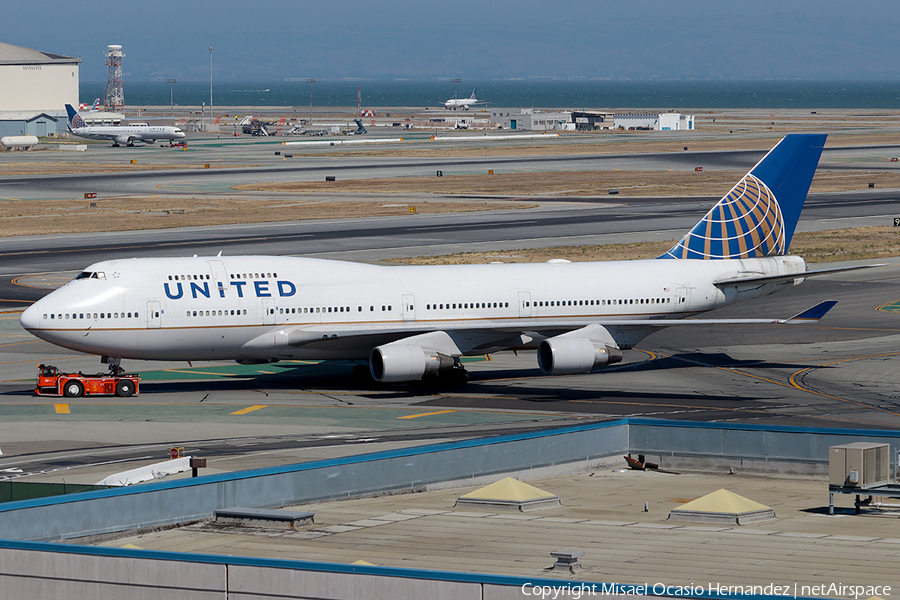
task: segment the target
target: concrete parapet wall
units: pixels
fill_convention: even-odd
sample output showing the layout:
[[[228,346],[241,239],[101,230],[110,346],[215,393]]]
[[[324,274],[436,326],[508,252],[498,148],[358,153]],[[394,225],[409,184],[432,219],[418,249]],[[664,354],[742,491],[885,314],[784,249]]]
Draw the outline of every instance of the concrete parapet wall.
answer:
[[[227,569],[226,565],[151,559],[138,555],[130,558],[107,556],[97,553],[56,552],[38,549],[0,548],[0,589],[4,598],[100,598],[135,599],[168,597],[189,600],[218,600],[225,597]]]
[[[39,541],[69,539],[211,518],[215,510],[239,506],[270,508],[356,496],[421,489],[427,486],[457,482],[471,483],[476,478],[559,466],[618,455],[627,449],[627,423],[616,422],[539,432],[441,444],[306,463],[290,466],[202,477],[194,479],[155,483],[66,496],[0,504],[0,538]]]
[[[174,597],[180,600],[337,599],[397,600],[403,598],[419,598],[431,600],[508,600],[540,595],[537,589],[545,586],[559,591],[551,597],[562,599],[584,597],[583,593],[566,593],[590,585],[599,590],[602,583],[447,572],[397,568],[150,551],[97,547],[84,547],[39,543],[0,541],[0,591],[4,598],[114,598],[118,600],[143,600]],[[626,596],[603,594],[612,600],[625,600]],[[650,596],[628,595],[629,600]]]
[[[891,458],[895,457],[900,445],[900,432],[885,430],[872,430],[750,425],[727,423],[704,423],[630,419],[629,424],[629,451],[633,454],[644,453],[648,461],[660,463],[661,468],[688,468],[700,470],[727,471],[732,467],[736,471],[779,474],[822,475],[828,472],[828,451],[830,446],[859,441],[887,443],[891,445]]]

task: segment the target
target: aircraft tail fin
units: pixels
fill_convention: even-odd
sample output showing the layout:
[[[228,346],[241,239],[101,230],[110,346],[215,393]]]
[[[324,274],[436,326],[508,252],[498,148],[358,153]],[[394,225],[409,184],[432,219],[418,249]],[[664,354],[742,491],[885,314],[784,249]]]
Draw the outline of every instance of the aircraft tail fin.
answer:
[[[475,100],[476,98],[476,94],[477,88],[474,88],[472,93],[470,97],[470,99]]]
[[[753,258],[786,254],[798,221],[827,136],[823,134],[792,134],[785,137],[670,250],[658,258],[696,259],[720,259]]]
[[[90,107],[90,111],[98,111],[100,107],[100,97],[96,98],[91,108]]]
[[[68,124],[70,128],[78,128],[86,126],[86,124],[75,109],[69,104],[65,105],[68,116]]]

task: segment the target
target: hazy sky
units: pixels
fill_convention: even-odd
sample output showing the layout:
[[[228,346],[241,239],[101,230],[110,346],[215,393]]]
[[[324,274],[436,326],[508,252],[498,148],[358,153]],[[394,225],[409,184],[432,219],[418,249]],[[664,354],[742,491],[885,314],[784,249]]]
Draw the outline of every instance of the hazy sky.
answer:
[[[213,46],[213,75],[216,80],[264,81],[283,78],[440,79],[451,77],[490,79],[530,77],[757,79],[784,78],[822,80],[863,79],[900,79],[900,3],[895,0],[819,1],[765,0],[628,0],[616,2],[601,0],[522,0],[501,2],[462,0],[434,3],[406,0],[260,0],[253,2],[222,0],[131,2],[93,5],[49,0],[36,7],[24,2],[7,3],[4,13],[8,26],[4,42],[82,58],[81,81],[106,81],[103,51],[109,43],[125,45],[124,74],[130,81],[209,79],[209,46]]]

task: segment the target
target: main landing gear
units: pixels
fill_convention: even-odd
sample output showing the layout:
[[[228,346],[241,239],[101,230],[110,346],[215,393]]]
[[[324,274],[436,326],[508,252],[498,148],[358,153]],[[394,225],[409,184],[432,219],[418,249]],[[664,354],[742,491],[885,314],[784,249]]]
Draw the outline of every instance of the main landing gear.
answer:
[[[118,376],[124,373],[125,371],[123,367],[121,367],[121,357],[102,357],[100,362],[108,365],[110,376]]]
[[[444,388],[449,388],[458,387],[466,384],[469,380],[469,374],[467,370],[459,364],[452,368],[432,374],[425,375],[422,379],[422,383],[430,384],[435,387]]]

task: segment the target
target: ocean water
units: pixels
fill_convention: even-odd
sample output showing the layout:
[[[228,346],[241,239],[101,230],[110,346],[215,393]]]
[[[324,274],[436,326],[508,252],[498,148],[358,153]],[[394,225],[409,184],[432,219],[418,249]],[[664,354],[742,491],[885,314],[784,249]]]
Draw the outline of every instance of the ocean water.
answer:
[[[468,97],[475,87],[482,107],[595,108],[641,108],[666,109],[723,108],[900,109],[900,81],[842,81],[838,82],[764,81],[743,82],[701,81],[464,81],[457,86],[446,81],[318,81],[312,85],[301,81],[257,82],[213,82],[213,106],[267,106],[302,107],[312,105],[318,107],[352,107],[357,105],[357,87],[361,90],[362,108],[381,109],[396,107],[441,107],[444,101],[457,95],[461,98]],[[170,105],[170,85],[163,82],[124,82],[126,106]],[[175,105],[198,107],[210,100],[210,82],[178,82],[171,87]],[[81,82],[80,101],[86,103],[104,95],[105,82]]]

